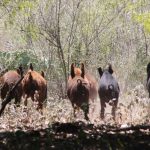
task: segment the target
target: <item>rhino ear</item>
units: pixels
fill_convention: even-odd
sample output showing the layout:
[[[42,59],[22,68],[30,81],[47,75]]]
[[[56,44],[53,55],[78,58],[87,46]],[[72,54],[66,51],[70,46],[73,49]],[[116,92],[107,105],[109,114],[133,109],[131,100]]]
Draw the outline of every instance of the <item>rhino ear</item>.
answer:
[[[82,62],[81,64],[81,77],[84,78],[85,74],[84,64]]]
[[[74,68],[75,66],[73,62],[71,65],[71,77],[74,78],[75,76]]]
[[[16,70],[19,75],[21,75],[21,73],[19,69],[17,68]]]
[[[147,66],[147,73],[149,73],[150,71],[150,61]]]
[[[45,76],[44,71],[41,71],[41,75],[44,79]]]
[[[20,74],[22,77],[24,72],[23,69],[22,64],[20,64],[19,68]]]
[[[33,72],[33,66],[31,62],[29,67]]]
[[[108,64],[108,72],[109,70],[110,74],[114,74],[113,73],[112,65],[110,64]]]
[[[103,75],[103,72],[101,67],[99,67],[98,70],[100,77]]]
[[[149,80],[150,76],[150,61],[147,66],[147,82]]]

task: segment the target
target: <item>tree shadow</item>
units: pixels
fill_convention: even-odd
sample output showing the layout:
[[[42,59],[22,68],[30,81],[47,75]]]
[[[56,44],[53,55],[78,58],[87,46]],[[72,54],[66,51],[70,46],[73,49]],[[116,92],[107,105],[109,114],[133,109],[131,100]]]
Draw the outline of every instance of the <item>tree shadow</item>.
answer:
[[[122,130],[120,129],[116,126],[105,125],[101,125],[96,127],[92,124],[86,124],[82,122],[66,123],[61,123],[57,122],[49,126],[49,128],[42,129],[36,130],[31,130],[25,131],[19,130],[15,132],[1,132],[0,135],[0,149],[5,150],[19,150],[17,149],[26,150],[46,150],[50,149],[71,150],[81,149],[90,150],[98,150],[96,149],[104,150],[108,150],[112,149],[113,150],[117,149],[121,150],[138,149],[143,149],[145,150],[150,149],[150,127],[148,126],[144,127],[144,129],[139,128],[139,126],[135,126],[130,128],[127,128]]]

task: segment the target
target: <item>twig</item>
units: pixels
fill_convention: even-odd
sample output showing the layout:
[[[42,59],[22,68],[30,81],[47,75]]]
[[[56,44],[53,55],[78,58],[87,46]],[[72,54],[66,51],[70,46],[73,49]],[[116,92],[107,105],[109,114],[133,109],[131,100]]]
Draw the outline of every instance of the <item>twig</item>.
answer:
[[[5,99],[3,100],[1,109],[0,110],[0,116],[1,116],[7,104],[11,101],[13,92],[14,92],[20,82],[23,80],[24,76],[22,76],[16,83],[9,91],[7,94]]]

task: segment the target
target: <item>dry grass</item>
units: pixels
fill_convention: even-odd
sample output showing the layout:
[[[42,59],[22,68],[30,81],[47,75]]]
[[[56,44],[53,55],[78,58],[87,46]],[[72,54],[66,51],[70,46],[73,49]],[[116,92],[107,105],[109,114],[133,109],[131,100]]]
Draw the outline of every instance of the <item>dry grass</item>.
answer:
[[[36,110],[36,104],[34,103],[30,100],[28,101],[29,103],[27,108],[23,105],[23,101],[20,107],[15,107],[12,100],[12,103],[7,105],[3,115],[0,118],[0,131],[15,131],[20,129],[23,130],[30,130],[37,129],[46,128],[50,125],[55,122],[60,122],[64,123],[69,122],[74,122],[80,120],[86,122],[84,119],[82,111],[81,110],[78,114],[78,118],[74,118],[73,115],[73,110],[69,100],[67,99],[59,99],[56,95],[54,99],[54,97],[49,97],[47,101],[47,104],[43,111],[43,114],[42,114]],[[115,123],[112,119],[111,112],[111,107],[107,106],[105,115],[105,119],[104,121],[100,120],[99,115],[100,109],[99,100],[98,98],[95,104],[90,106],[94,107],[94,113],[92,114],[90,113],[91,122],[95,124],[96,125],[104,124],[109,124],[113,125],[116,124],[119,126],[125,127],[130,125],[145,124],[150,124],[150,111],[149,113],[150,107],[150,103],[147,95],[143,86],[144,85],[140,85],[136,87],[133,90],[121,95],[119,101],[119,105],[118,105],[116,122]]]
[[[147,94],[145,90],[143,85],[138,85],[132,90],[128,92],[120,97],[120,102],[118,106],[117,115],[118,120],[117,120],[119,124],[137,125],[138,124],[148,124],[150,123],[149,120],[150,116],[148,115],[150,114],[148,110],[149,110],[150,106],[150,102]]]

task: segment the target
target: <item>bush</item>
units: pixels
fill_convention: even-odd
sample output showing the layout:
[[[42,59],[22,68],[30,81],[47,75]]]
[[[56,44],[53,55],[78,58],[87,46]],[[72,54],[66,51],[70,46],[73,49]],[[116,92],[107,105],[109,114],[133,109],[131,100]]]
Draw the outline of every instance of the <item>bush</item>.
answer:
[[[33,52],[35,51],[29,50],[18,50],[14,51],[4,51],[6,52],[2,51],[0,53],[0,59],[1,69],[6,68],[10,69],[9,70],[17,68],[20,64],[22,64],[25,70],[26,69],[27,69],[30,63],[32,63],[35,69],[36,67],[36,70],[41,70],[42,67],[42,69],[46,68],[46,64],[45,66],[44,61],[41,60],[38,55]]]

